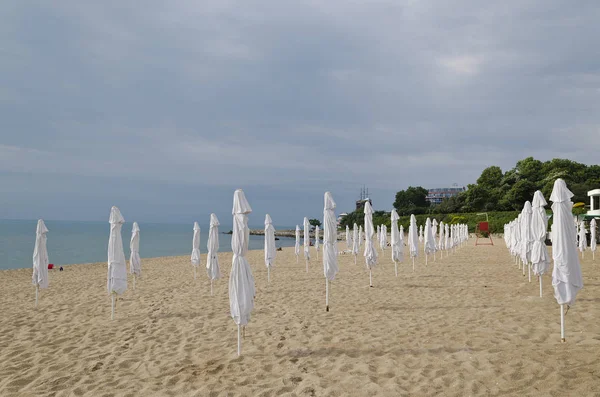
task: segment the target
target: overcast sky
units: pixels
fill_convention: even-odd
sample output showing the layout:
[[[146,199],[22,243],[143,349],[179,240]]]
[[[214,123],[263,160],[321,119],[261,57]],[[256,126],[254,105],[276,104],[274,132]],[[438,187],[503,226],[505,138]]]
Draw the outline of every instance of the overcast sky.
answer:
[[[390,210],[396,191],[411,185],[438,187],[472,184],[487,165],[511,168],[517,160],[531,155],[544,161],[559,156],[594,165],[600,157],[600,3],[594,0],[573,2],[544,0],[475,1],[223,0],[182,1],[72,0],[50,1],[8,0],[0,3],[0,218],[106,220],[111,206],[118,205],[127,221],[187,222],[205,219],[214,211],[227,223],[230,217],[234,188],[243,188],[254,210],[250,224],[260,225],[268,211],[277,225],[295,225],[305,216],[322,218],[323,192],[331,190],[340,212],[352,210],[363,183],[369,187],[375,208]]]

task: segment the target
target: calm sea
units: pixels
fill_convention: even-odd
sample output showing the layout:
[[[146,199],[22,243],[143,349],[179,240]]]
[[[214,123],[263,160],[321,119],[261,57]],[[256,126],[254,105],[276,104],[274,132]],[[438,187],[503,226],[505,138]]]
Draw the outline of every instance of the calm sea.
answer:
[[[49,230],[47,244],[50,263],[57,265],[103,262],[107,260],[108,235],[110,230],[108,222],[88,222],[54,221],[44,221]],[[144,258],[166,256],[191,255],[193,231],[193,224],[162,224],[138,222],[140,229],[140,256]],[[0,269],[31,268],[37,221],[21,220],[0,220]],[[231,252],[231,235],[221,233],[231,230],[231,226],[220,225],[220,252]],[[124,223],[122,230],[123,243],[126,258],[129,258],[129,242],[131,235],[132,223]],[[207,254],[208,225],[201,225],[201,254]],[[264,249],[264,236],[250,236],[249,249]],[[276,243],[277,247],[295,246],[295,239],[282,237]],[[292,229],[292,227],[281,227],[280,229]]]

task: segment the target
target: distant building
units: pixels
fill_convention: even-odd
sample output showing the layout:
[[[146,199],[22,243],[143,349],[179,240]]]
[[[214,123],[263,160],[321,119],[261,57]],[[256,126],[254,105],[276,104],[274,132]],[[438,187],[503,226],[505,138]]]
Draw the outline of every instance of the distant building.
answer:
[[[590,198],[590,208],[588,212],[587,213],[588,216],[600,216],[600,189],[595,189],[593,190],[587,192],[589,193],[587,193]]]
[[[465,187],[450,187],[448,188],[437,188],[429,189],[426,198],[426,200],[432,204],[439,204],[445,199],[455,196],[467,190]]]
[[[372,207],[372,203],[371,199],[367,198],[365,199],[363,199],[356,201],[356,211],[364,209],[364,207],[366,202],[369,202]]]
[[[347,216],[349,214],[345,213],[341,213],[338,215],[337,222],[337,226],[339,227],[343,218]]]

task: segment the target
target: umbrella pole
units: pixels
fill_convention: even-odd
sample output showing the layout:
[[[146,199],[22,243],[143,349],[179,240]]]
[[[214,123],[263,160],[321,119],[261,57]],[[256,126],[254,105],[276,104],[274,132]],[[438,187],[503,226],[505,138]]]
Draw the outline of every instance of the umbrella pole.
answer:
[[[35,305],[36,309],[38,305],[38,300],[39,286],[40,285],[36,284],[35,295]]]
[[[114,320],[115,308],[115,297],[116,295],[113,291],[111,294],[111,320]]]
[[[434,250],[434,263],[436,260],[436,253]]]
[[[372,271],[370,268],[369,270],[370,286],[371,287],[373,287],[372,282]]]
[[[211,279],[211,296],[213,296],[213,279]]]
[[[270,269],[268,266],[267,270],[268,268],[268,283],[270,283]]]
[[[522,262],[522,275],[525,276],[525,262]]]
[[[306,271],[308,274],[308,260],[309,259],[305,260],[306,266]]]
[[[564,313],[564,304],[562,304],[560,305],[561,315],[561,342],[566,342],[565,335]]]
[[[240,356],[241,354],[241,325],[238,324],[238,342],[237,355]]]
[[[531,263],[528,263],[528,274],[529,282],[531,282]]]
[[[412,258],[413,272],[415,271],[415,262],[414,257]]]
[[[428,259],[428,254],[426,254],[426,265],[427,267]]]
[[[540,294],[540,298],[542,297],[543,289],[543,281],[541,273],[538,277],[539,277]]]
[[[326,312],[329,312],[329,281],[326,277]]]
[[[395,269],[395,276],[398,277],[398,270],[397,261],[394,261]]]

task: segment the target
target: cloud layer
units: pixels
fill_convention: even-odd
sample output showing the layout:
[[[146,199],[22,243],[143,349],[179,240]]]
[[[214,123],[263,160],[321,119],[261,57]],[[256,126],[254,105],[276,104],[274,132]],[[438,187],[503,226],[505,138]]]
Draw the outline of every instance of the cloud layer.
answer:
[[[430,187],[472,183],[484,167],[495,164],[507,168],[528,155],[543,159],[566,157],[592,165],[600,151],[600,53],[595,50],[600,32],[600,6],[594,1],[579,1],[576,7],[561,1],[448,2],[400,1],[354,2],[301,0],[293,2],[258,1],[237,2],[220,0],[135,3],[126,1],[13,2],[0,8],[0,218],[105,219],[111,204],[121,205],[123,212],[147,221],[187,221],[216,212],[223,217],[230,213],[232,190],[240,186],[254,195],[257,225],[268,210],[279,225],[294,225],[304,216],[321,217],[323,191],[332,190],[340,211],[351,210],[363,183],[370,188],[376,209],[390,209],[394,192],[413,184]]]

